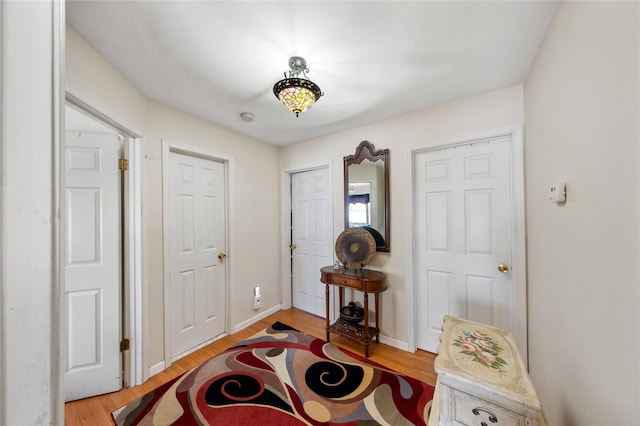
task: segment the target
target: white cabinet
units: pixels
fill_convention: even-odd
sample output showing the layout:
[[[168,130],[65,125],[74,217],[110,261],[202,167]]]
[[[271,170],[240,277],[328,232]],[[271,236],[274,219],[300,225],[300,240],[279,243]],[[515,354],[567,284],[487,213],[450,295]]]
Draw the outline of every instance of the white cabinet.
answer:
[[[535,390],[509,331],[478,323],[446,316],[444,322],[438,353],[435,363],[435,369],[438,374],[438,381],[429,422],[429,426],[462,425],[468,426],[515,425],[546,426],[546,422]]]

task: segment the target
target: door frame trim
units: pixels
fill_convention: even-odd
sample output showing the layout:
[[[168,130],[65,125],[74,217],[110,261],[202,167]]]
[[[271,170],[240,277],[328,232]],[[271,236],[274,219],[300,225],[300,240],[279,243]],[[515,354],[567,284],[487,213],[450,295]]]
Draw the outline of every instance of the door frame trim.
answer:
[[[414,194],[416,184],[414,179],[415,173],[414,166],[415,156],[422,152],[468,144],[472,142],[484,139],[493,139],[501,137],[510,137],[510,159],[512,214],[512,243],[513,257],[512,261],[513,281],[512,307],[514,315],[513,335],[525,365],[527,365],[527,293],[526,270],[525,206],[524,189],[524,143],[522,126],[508,128],[476,133],[454,138],[449,140],[437,141],[409,147],[407,153],[407,159],[409,166],[407,168],[409,188],[408,194]],[[408,227],[407,244],[407,252],[412,253],[407,264],[407,281],[414,284],[408,287],[408,298],[409,350],[415,352],[417,348],[417,313],[418,307],[416,298],[417,290],[415,280],[415,268],[418,263],[415,257],[415,243],[413,230],[416,226],[415,201],[413,196],[407,197],[406,219],[412,226]]]
[[[135,386],[143,383],[142,350],[142,227],[141,200],[141,165],[140,149],[142,141],[142,137],[134,131],[113,119],[71,93],[65,92],[65,104],[70,106],[88,115],[93,119],[111,128],[124,139],[121,155],[129,161],[129,170],[122,176],[124,192],[120,191],[120,198],[123,204],[120,208],[124,219],[120,226],[124,231],[125,239],[120,242],[124,260],[121,266],[123,275],[122,289],[125,302],[120,306],[121,312],[122,327],[126,334],[121,338],[129,338],[130,344],[130,349],[129,353],[124,352],[123,360],[123,386]],[[60,263],[60,272],[61,282],[64,289],[64,266]],[[59,163],[62,171],[64,167],[64,156],[60,155]],[[61,235],[64,229],[64,224],[60,223]],[[60,188],[65,184],[61,179]],[[60,208],[65,208],[62,201]]]
[[[198,147],[193,144],[187,144],[162,138],[162,204],[163,226],[163,263],[164,321],[163,325],[164,331],[164,360],[161,367],[157,366],[152,367],[156,373],[170,367],[172,363],[172,346],[170,306],[170,287],[171,279],[170,250],[169,195],[170,191],[169,176],[169,157],[172,152],[198,158],[210,160],[222,163],[224,167],[225,189],[225,228],[226,238],[224,244],[224,250],[227,254],[226,261],[226,291],[224,327],[224,333],[220,336],[216,336],[204,343],[209,343],[228,333],[233,319],[229,307],[235,298],[233,293],[235,286],[232,282],[234,278],[234,258],[228,254],[233,252],[235,245],[235,236],[229,219],[234,217],[233,189],[234,163],[233,157],[206,149]],[[204,345],[198,345],[194,351]]]
[[[290,260],[291,256],[289,246],[291,244],[290,221],[290,215],[292,199],[291,192],[291,180],[293,174],[312,171],[326,168],[328,173],[330,189],[329,208],[331,215],[329,224],[332,236],[334,236],[335,211],[333,210],[335,194],[340,192],[335,189],[332,162],[327,162],[295,167],[290,167],[281,170],[281,198],[282,202],[281,209],[281,243],[282,249],[281,253],[282,265],[282,305],[283,309],[290,309],[292,306],[292,286],[291,275],[292,273]]]

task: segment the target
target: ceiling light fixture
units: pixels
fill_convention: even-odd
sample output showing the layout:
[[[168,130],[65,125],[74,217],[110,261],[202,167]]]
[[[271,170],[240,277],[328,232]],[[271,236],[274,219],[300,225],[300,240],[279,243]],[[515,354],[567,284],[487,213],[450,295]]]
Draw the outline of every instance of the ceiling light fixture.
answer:
[[[306,75],[309,71],[305,59],[298,56],[294,56],[289,59],[289,73],[284,73],[285,78],[275,83],[273,90],[274,94],[281,102],[283,106],[292,112],[298,117],[300,113],[305,111],[311,107],[323,94],[319,86],[307,78]]]

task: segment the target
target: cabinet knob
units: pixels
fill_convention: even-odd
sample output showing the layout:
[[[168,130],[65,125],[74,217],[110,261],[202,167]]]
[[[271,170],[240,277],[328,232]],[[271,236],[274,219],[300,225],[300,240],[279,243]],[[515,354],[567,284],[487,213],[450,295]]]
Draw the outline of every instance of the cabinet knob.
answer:
[[[498,421],[497,416],[490,411],[486,409],[479,407],[475,407],[477,408],[472,409],[472,413],[477,416],[479,416],[481,411],[484,412],[488,414],[488,418],[491,423],[497,423]],[[486,426],[488,425],[484,422],[480,422],[482,426]]]

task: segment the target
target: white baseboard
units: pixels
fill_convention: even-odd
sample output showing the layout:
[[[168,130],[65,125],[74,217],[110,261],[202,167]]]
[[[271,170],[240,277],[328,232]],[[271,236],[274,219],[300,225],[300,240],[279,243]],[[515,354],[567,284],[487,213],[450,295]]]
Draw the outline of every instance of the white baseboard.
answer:
[[[149,368],[149,378],[165,370],[165,363],[166,362],[162,361],[154,365]]]
[[[173,358],[172,357],[172,362],[174,362],[190,354],[195,352],[204,347],[228,335],[227,333],[222,333],[189,349],[177,355]]]
[[[282,309],[282,305],[279,304],[267,310],[266,310],[235,326],[233,333],[235,333],[261,320],[262,319],[279,311]]]
[[[248,327],[266,317],[282,309],[282,305],[279,304],[267,310],[266,310],[235,326],[233,333],[240,331]],[[409,347],[407,342],[395,339],[384,335],[380,335],[380,342],[393,347],[409,352]],[[149,368],[149,378],[165,370],[165,362],[163,360]]]
[[[234,331],[231,333],[235,333],[251,325],[272,314],[281,310],[282,306],[283,305],[279,304],[241,323],[234,327]],[[154,365],[149,368],[149,378],[165,370],[165,363],[166,362],[162,361]],[[209,344],[218,339],[227,335],[224,333],[195,347],[184,353],[179,355],[177,358],[184,356],[201,348]]]
[[[380,336],[380,342],[393,347],[409,352],[409,347],[407,342],[401,341],[387,336],[381,335]]]

